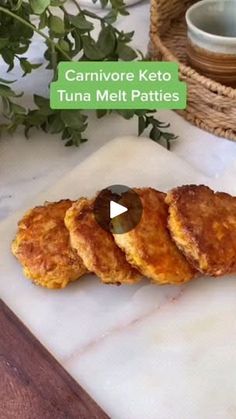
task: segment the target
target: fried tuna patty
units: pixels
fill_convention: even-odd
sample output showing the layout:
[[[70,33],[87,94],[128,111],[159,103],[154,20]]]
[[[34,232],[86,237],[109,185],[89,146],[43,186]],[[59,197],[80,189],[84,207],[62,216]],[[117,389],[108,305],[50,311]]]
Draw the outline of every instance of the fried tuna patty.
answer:
[[[140,278],[140,274],[128,264],[124,254],[115,243],[112,234],[102,229],[98,224],[95,219],[93,211],[94,200],[89,200],[82,197],[80,200],[73,204],[71,208],[66,212],[65,223],[70,233],[71,244],[73,248],[77,250],[88,270],[95,273],[104,283],[127,284],[132,284],[137,282]]]
[[[179,284],[189,281],[195,274],[195,269],[193,269],[173,242],[167,227],[168,207],[165,202],[165,194],[150,188],[134,189],[139,195],[143,206],[143,211],[141,220],[137,226],[132,230],[123,234],[114,234],[115,241],[120,248],[125,252],[127,260],[143,274],[149,278],[154,282],[161,284]]]
[[[232,272],[236,270],[236,198],[221,192],[215,192],[206,186],[186,185],[172,190],[168,193],[166,201],[169,205],[169,227],[173,238],[177,245],[196,268],[203,273],[212,276],[217,276]]]
[[[77,280],[80,277],[87,271],[81,259],[78,255],[76,251],[72,249],[70,242],[69,233],[65,226],[64,221],[65,213],[72,204],[71,200],[61,200],[60,202],[52,203],[47,203],[43,206],[39,206],[29,210],[18,224],[18,231],[15,239],[12,244],[12,251],[23,267],[24,274],[34,282],[39,285],[49,288],[64,288],[69,282]]]

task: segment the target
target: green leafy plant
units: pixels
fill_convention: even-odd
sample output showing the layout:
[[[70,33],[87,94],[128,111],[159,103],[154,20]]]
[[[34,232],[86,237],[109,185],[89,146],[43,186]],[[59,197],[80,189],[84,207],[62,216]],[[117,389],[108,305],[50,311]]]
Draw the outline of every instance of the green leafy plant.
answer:
[[[10,73],[18,61],[22,70],[22,78],[26,76],[40,67],[42,63],[32,63],[27,57],[27,53],[35,32],[42,37],[46,46],[44,57],[47,63],[46,69],[52,71],[52,80],[57,79],[57,66],[60,61],[80,60],[85,61],[110,61],[143,59],[142,53],[135,51],[130,45],[134,32],[126,32],[118,30],[113,24],[119,15],[124,15],[128,14],[123,0],[93,0],[93,2],[100,1],[102,7],[111,6],[109,11],[102,17],[88,10],[81,8],[78,0],[72,0],[76,9],[76,14],[69,13],[65,0],[0,0],[0,56],[7,65]],[[40,128],[46,132],[60,134],[66,146],[77,145],[87,140],[84,134],[88,124],[88,115],[81,110],[51,110],[48,99],[34,94],[35,109],[26,109],[19,100],[22,94],[16,94],[10,81],[0,78],[0,96],[3,106],[3,120],[0,126],[0,134],[5,132],[12,133],[20,126],[24,127],[26,137],[32,128]],[[114,111],[98,110],[97,117],[102,118],[108,113],[115,112],[127,120],[134,117],[138,118],[139,136],[146,130],[149,131],[149,135],[154,141],[159,142],[164,140],[169,148],[170,143],[176,136],[164,130],[170,126],[159,121],[154,116],[154,110],[118,110]],[[95,20],[100,26],[98,37],[94,39],[93,32]]]

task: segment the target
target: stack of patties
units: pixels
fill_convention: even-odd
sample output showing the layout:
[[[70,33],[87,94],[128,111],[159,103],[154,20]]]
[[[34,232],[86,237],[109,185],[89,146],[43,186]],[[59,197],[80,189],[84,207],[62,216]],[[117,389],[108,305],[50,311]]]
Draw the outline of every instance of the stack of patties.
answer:
[[[151,188],[133,189],[139,196],[142,203],[143,210],[140,222],[133,230],[123,234],[113,234],[103,229],[97,224],[94,214],[94,199],[82,198],[75,202],[65,200],[55,203],[47,203],[43,206],[30,210],[19,223],[19,228],[11,250],[23,266],[25,275],[38,284],[50,288],[64,288],[68,283],[78,279],[87,272],[95,273],[105,284],[133,284],[138,282],[142,275],[159,284],[181,284],[189,281],[201,273],[212,276],[217,276],[236,271],[236,198],[224,193],[215,193],[206,186],[189,185],[177,188],[166,194]]]

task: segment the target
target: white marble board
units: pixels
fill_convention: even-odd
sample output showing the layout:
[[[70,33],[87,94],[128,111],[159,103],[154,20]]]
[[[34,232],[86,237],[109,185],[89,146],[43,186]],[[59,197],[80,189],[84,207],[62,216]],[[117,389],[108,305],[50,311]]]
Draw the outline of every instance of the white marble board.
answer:
[[[52,291],[36,287],[23,277],[21,269],[9,250],[11,241],[15,233],[17,221],[26,209],[47,200],[55,200],[67,197],[74,199],[82,195],[91,197],[97,190],[112,184],[125,184],[129,186],[150,186],[163,190],[185,183],[204,183],[217,189],[222,189],[236,194],[236,189],[229,174],[220,180],[211,179],[194,170],[185,162],[148,139],[132,137],[115,139],[100,149],[58,182],[53,188],[34,198],[29,199],[22,210],[0,224],[0,296],[68,371],[113,419],[236,419],[236,279],[232,276],[217,280],[202,278],[180,287],[152,285],[145,279],[139,285],[114,287],[101,284],[96,277],[88,276],[60,291]]]

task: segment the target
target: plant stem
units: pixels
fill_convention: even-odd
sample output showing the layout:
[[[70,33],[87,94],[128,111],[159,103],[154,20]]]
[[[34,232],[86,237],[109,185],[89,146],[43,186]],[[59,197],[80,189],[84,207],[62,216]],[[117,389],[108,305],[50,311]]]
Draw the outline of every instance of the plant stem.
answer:
[[[57,78],[57,53],[55,49],[55,47],[52,42],[51,47],[51,61],[53,69],[53,77],[52,81],[55,81]]]
[[[51,39],[40,30],[32,24],[27,21],[26,20],[7,9],[3,8],[5,7],[0,6],[0,12],[2,12],[17,20],[37,33],[42,37],[49,43],[50,43],[52,47],[58,49],[63,56],[69,61],[72,61],[71,57],[65,52],[61,49],[59,45],[55,44]]]

